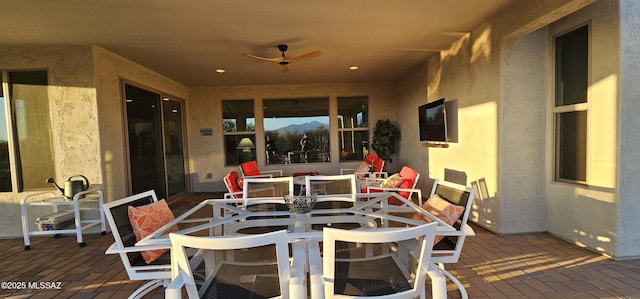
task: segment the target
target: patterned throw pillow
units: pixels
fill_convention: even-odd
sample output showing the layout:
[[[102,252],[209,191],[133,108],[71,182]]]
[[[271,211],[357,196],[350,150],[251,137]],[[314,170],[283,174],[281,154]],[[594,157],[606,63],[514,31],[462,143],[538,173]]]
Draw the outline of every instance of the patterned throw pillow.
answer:
[[[364,179],[366,176],[365,172],[369,172],[370,170],[370,165],[365,161],[364,161],[356,168],[355,172],[358,173],[357,176],[358,179]]]
[[[453,204],[443,199],[439,195],[435,194],[426,201],[422,206],[423,209],[441,220],[449,225],[453,225],[459,218],[463,213],[466,207]],[[432,221],[419,213],[415,213],[412,218],[412,219],[425,221],[426,223]],[[445,236],[436,235],[434,242],[434,245],[441,241]]]
[[[398,174],[396,173],[384,180],[380,185],[382,187],[396,187],[400,186],[403,182],[403,178]]]
[[[242,191],[244,187],[244,178],[240,177],[238,177],[237,180],[237,187],[239,191]]]
[[[171,221],[175,219],[164,198],[160,201],[139,207],[128,206],[128,213],[130,222],[137,241],[142,239]],[[146,263],[148,264],[154,261],[169,250],[167,248],[158,250],[142,251],[141,253]],[[167,231],[165,234],[178,231],[179,229],[176,225]]]

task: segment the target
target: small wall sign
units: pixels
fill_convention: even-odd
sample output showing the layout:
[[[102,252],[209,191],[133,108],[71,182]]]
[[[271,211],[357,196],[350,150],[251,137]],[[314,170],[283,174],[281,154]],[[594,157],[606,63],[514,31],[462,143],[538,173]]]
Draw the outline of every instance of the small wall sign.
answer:
[[[213,135],[213,131],[212,128],[200,128],[200,135],[203,136],[211,136]]]

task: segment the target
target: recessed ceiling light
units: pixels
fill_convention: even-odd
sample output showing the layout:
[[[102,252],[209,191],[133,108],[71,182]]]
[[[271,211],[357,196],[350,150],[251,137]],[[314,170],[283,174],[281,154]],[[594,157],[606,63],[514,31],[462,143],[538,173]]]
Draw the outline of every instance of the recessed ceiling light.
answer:
[[[165,98],[164,96],[163,101],[170,101],[170,98],[166,97]]]
[[[224,73],[227,71],[224,69],[218,68],[220,69],[216,69],[215,72],[218,73]]]
[[[357,70],[360,68],[358,66],[354,65],[352,66],[350,66],[349,69],[352,70]]]

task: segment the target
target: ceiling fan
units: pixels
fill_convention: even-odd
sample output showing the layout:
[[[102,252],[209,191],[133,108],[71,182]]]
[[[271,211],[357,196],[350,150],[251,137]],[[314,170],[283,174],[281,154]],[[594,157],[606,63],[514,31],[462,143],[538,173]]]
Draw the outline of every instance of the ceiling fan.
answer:
[[[245,56],[256,59],[261,60],[269,61],[278,63],[281,67],[281,72],[287,72],[289,69],[288,64],[299,61],[319,56],[322,52],[318,50],[307,53],[300,56],[294,57],[286,57],[285,53],[289,47],[285,44],[281,44],[276,47],[282,52],[281,57],[271,58],[266,58],[249,54],[244,53]]]

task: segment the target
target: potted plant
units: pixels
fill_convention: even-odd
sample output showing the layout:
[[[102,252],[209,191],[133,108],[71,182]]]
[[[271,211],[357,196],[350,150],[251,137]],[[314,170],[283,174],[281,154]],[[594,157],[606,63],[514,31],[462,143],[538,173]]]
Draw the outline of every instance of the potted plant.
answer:
[[[373,130],[373,137],[371,146],[378,156],[384,160],[392,163],[392,155],[396,153],[396,142],[400,139],[401,133],[398,127],[393,124],[389,119],[384,120],[378,120]]]

